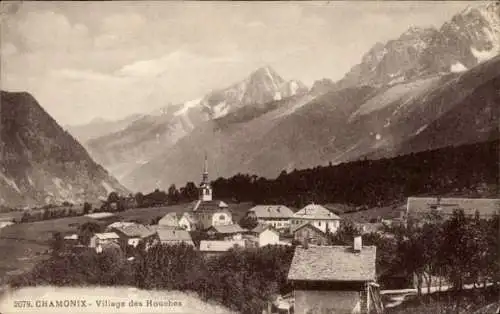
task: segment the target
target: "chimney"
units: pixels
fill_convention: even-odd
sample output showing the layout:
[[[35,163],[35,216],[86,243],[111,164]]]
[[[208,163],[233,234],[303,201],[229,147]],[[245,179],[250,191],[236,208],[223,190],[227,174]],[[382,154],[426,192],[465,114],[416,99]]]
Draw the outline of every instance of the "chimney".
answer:
[[[356,236],[354,237],[353,250],[356,252],[361,252],[362,248],[362,237],[360,236]]]

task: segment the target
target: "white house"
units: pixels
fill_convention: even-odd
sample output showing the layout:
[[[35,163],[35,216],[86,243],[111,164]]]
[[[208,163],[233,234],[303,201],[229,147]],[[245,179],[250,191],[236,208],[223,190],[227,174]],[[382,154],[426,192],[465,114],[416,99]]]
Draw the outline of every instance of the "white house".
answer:
[[[278,231],[274,230],[273,228],[268,225],[258,225],[258,226],[253,229],[252,228],[252,232],[256,237],[258,242],[258,246],[261,247],[268,245],[276,245],[281,244]]]
[[[247,213],[248,216],[252,216],[256,218],[259,224],[266,224],[271,226],[277,229],[286,229],[290,227],[290,221],[293,216],[293,211],[289,208],[285,206],[281,205],[257,205],[249,210]]]
[[[120,238],[119,237],[115,232],[107,232],[105,233],[96,233],[92,236],[90,240],[89,247],[94,248],[95,248],[98,253],[102,252],[102,247],[106,245],[114,244],[119,245],[118,243]]]
[[[309,204],[294,214],[291,223],[291,229],[293,229],[300,225],[307,223],[315,227],[324,232],[327,232],[327,230],[332,233],[336,232],[340,225],[340,217],[330,211],[324,207],[320,205],[314,204]]]

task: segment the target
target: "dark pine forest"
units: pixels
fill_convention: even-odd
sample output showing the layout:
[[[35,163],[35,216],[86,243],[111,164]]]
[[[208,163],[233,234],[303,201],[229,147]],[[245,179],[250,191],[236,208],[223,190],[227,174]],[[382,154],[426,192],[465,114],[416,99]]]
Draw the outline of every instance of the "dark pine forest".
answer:
[[[492,197],[498,195],[499,165],[499,139],[486,142],[453,147],[449,147],[390,158],[374,160],[362,160],[334,165],[322,166],[289,172],[283,171],[275,180],[246,174],[238,174],[229,178],[219,178],[212,182],[216,198],[229,199],[242,202],[248,201],[263,204],[284,204],[291,206],[300,207],[310,202],[323,203],[341,203],[356,206],[388,206],[405,200],[407,196],[420,195],[459,196],[476,197]]]

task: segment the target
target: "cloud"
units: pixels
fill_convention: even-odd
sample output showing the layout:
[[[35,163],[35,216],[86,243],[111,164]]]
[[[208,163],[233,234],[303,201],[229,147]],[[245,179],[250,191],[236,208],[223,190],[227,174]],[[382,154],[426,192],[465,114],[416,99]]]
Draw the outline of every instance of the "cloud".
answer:
[[[203,68],[217,66],[218,63],[229,63],[238,62],[241,60],[235,56],[225,56],[209,57],[182,50],[178,50],[156,59],[144,60],[134,62],[124,66],[115,73],[120,76],[143,77],[152,77],[164,74],[164,73],[178,71],[187,71],[190,69],[197,69],[202,70]]]
[[[60,79],[64,79],[78,81],[86,80],[95,81],[109,81],[118,80],[118,78],[114,76],[105,74],[90,70],[86,70],[68,69],[64,69],[56,70],[52,70],[49,75]]]
[[[3,43],[0,47],[0,52],[3,58],[4,57],[8,57],[13,55],[17,53],[18,51],[17,47],[13,44],[9,42],[5,42],[7,43]]]
[[[128,43],[128,42],[137,37],[141,37],[143,31],[144,31],[147,24],[146,20],[141,16],[135,13],[124,13],[122,14],[113,14],[104,18],[101,24],[101,34],[95,38],[94,43],[97,48],[107,48]]]
[[[72,25],[69,21],[66,16],[50,11],[42,11],[40,12],[28,12],[22,19],[17,22],[17,31],[27,49],[31,51],[35,51],[54,48],[61,49],[66,49],[70,50],[76,48],[81,48],[87,44],[88,36],[88,28],[82,24],[76,24]]]

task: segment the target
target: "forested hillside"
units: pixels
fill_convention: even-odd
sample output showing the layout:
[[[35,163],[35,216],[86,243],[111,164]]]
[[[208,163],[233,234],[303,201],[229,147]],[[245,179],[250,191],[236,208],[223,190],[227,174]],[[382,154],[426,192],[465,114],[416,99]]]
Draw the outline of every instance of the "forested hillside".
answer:
[[[275,179],[270,180],[260,177],[243,174],[239,174],[227,179],[221,177],[213,182],[215,198],[231,198],[241,201],[251,201],[259,203],[280,203],[300,207],[308,202],[327,203],[340,203],[371,206],[384,206],[400,201],[411,195],[457,195],[475,197],[490,197],[498,195],[499,165],[498,151],[499,139],[482,143],[444,148],[385,159],[373,160],[364,160],[302,170],[295,170],[289,173],[283,172]]]

